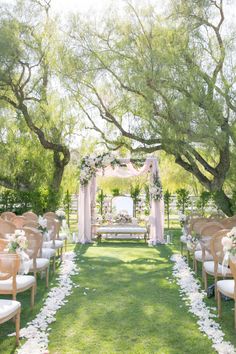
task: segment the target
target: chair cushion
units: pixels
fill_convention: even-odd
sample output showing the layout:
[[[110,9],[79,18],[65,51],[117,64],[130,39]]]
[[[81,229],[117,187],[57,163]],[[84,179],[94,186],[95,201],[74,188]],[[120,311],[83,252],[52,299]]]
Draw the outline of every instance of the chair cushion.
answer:
[[[42,257],[45,258],[49,259],[55,256],[56,256],[56,250],[51,248],[42,248]]]
[[[59,236],[59,240],[66,240],[67,238],[67,234],[63,233],[60,233]]]
[[[217,288],[220,292],[229,297],[234,298],[234,280],[219,280],[221,281],[217,281]]]
[[[28,275],[17,275],[16,278],[17,291],[20,291],[24,289],[25,288],[29,288],[35,284],[35,280],[34,276]],[[0,280],[0,292],[1,294],[1,290],[6,291],[11,291],[13,287],[12,286],[12,277],[6,280]]]
[[[37,270],[42,269],[44,269],[48,267],[49,265],[49,260],[46,258],[37,258],[36,261],[36,268]],[[31,260],[30,263],[30,271],[33,271],[33,260]]]
[[[232,275],[230,268],[224,267],[220,264],[218,264],[217,274],[220,275],[228,276]],[[208,262],[204,262],[204,268],[207,273],[210,274],[214,275],[214,261],[206,261]],[[225,269],[222,269],[223,268]]]
[[[8,300],[0,299],[0,320],[5,318],[12,314],[10,313],[15,313],[21,306],[20,302],[12,300]]]
[[[53,241],[43,242],[43,248],[47,248],[58,249],[63,247],[63,241],[59,240],[55,240],[55,244],[54,245]]]
[[[200,262],[202,262],[202,252],[200,249],[199,251],[195,251],[194,256],[195,254],[195,259]],[[205,253],[205,261],[212,261],[213,259],[213,257],[210,253],[206,252]]]

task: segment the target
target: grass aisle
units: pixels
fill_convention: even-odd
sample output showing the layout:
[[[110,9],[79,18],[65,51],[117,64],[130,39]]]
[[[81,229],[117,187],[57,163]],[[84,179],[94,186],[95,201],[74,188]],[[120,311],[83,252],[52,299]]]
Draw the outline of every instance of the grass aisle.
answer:
[[[179,295],[177,285],[168,281],[167,277],[171,278],[173,265],[170,261],[171,251],[169,247],[163,246],[156,248],[151,248],[142,243],[122,242],[103,242],[98,246],[81,246],[76,249],[80,255],[78,263],[81,270],[80,275],[74,278],[80,287],[76,288],[68,300],[68,304],[58,312],[57,320],[52,326],[49,349],[50,353],[64,354],[81,353],[85,354],[140,353],[157,353],[166,354],[171,353],[175,354],[214,353],[210,341],[199,332],[195,318],[189,314]]]

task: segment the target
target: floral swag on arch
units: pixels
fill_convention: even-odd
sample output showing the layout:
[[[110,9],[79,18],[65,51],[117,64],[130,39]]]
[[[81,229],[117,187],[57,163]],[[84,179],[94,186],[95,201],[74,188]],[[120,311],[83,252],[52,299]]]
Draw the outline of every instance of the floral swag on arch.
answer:
[[[95,214],[96,182],[96,176],[115,177],[126,178],[139,175],[150,172],[150,189],[151,205],[149,221],[150,223],[150,243],[154,245],[161,243],[164,243],[164,206],[161,183],[158,171],[158,166],[157,159],[153,157],[147,158],[144,164],[141,168],[136,168],[129,158],[122,158],[118,159],[110,154],[106,153],[96,157],[90,156],[83,159],[81,163],[80,176],[79,209],[78,207],[79,225],[78,242],[83,243],[90,243],[92,240],[92,234],[91,229]]]

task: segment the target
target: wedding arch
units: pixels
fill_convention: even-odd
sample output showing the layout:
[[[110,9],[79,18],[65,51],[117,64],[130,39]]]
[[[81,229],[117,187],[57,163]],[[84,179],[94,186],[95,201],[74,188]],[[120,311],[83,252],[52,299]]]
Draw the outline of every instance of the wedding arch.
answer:
[[[147,158],[141,168],[135,168],[134,164],[131,159],[123,158],[118,159],[109,154],[105,154],[95,157],[85,157],[82,161],[81,165],[80,180],[79,203],[78,211],[79,215],[78,234],[78,242],[83,244],[92,242],[92,221],[95,220],[96,194],[96,176],[128,178],[128,177],[137,176],[150,172],[150,215],[149,219],[150,227],[150,232],[149,239],[151,244],[155,245],[164,242],[164,205],[161,185],[158,168],[158,163],[156,158],[152,157]]]

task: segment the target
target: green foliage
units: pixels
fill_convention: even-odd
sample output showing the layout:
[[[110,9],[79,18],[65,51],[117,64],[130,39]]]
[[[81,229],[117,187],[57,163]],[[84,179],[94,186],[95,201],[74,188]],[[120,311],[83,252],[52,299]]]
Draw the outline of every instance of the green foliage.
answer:
[[[111,191],[113,197],[121,195],[120,194],[120,189],[118,188],[113,188]]]
[[[200,208],[200,211],[203,217],[204,215],[205,217],[205,209],[207,206],[212,197],[211,193],[206,191],[203,191],[200,195],[197,201],[196,205],[199,210]]]
[[[145,215],[149,215],[150,213],[150,202],[151,202],[149,189],[149,185],[145,184],[144,186],[145,198]]]
[[[190,195],[189,191],[183,188],[176,190],[177,200],[177,206],[180,211],[184,214],[186,209],[190,204]]]
[[[99,214],[102,215],[103,215],[103,204],[106,197],[106,193],[105,195],[103,189],[101,189],[97,195],[97,202],[99,205]]]
[[[70,195],[68,190],[67,190],[64,196],[63,201],[63,209],[64,209],[66,213],[66,217],[68,226],[70,226],[70,219],[69,217],[70,213],[71,199],[71,195]]]
[[[133,184],[132,186],[131,184],[130,191],[130,195],[133,200],[133,214],[135,218],[136,216],[137,203],[140,201],[140,197],[141,189],[142,189],[140,184]]]

